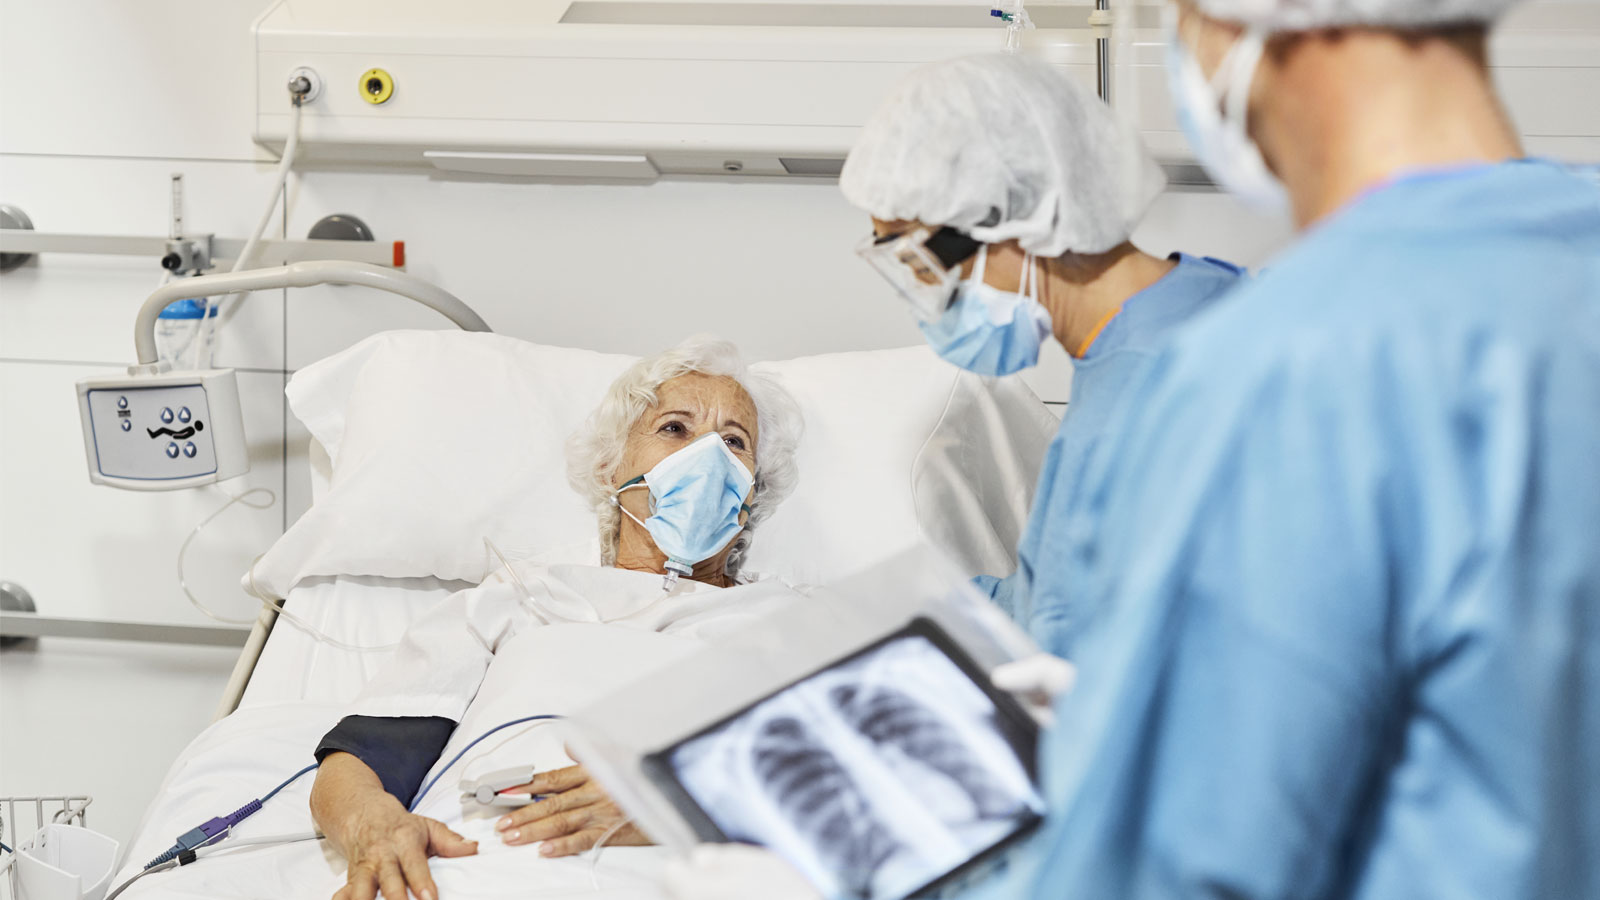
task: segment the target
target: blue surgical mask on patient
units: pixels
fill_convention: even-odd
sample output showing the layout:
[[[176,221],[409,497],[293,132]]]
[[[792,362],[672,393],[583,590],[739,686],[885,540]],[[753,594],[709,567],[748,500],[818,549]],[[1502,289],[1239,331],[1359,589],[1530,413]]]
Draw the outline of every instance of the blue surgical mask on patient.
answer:
[[[741,531],[740,513],[749,511],[745,501],[754,483],[753,475],[725,444],[722,436],[712,431],[665,458],[643,475],[629,480],[611,496],[613,504],[651,534],[658,548],[668,556],[667,569],[682,575],[690,575],[694,564],[712,557],[733,541]],[[642,522],[619,504],[618,494],[635,487],[647,487],[650,494],[650,517]]]
[[[1037,364],[1044,338],[1051,333],[1052,323],[1048,313],[1033,296],[1035,258],[1030,254],[1024,258],[1021,291],[1008,292],[983,283],[987,251],[986,244],[978,253],[971,276],[957,284],[954,301],[937,320],[921,323],[920,327],[929,344],[941,358],[964,369],[982,375],[997,376],[1010,375]]]

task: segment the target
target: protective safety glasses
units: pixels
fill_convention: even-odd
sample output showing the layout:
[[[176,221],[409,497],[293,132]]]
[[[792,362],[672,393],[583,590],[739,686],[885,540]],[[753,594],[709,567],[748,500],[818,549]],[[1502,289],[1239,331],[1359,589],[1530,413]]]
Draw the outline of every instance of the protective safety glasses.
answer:
[[[923,322],[938,320],[953,301],[962,263],[975,254],[982,244],[952,227],[942,227],[936,230],[924,227],[900,234],[870,235],[858,246],[857,253],[877,271],[909,302],[916,317]]]

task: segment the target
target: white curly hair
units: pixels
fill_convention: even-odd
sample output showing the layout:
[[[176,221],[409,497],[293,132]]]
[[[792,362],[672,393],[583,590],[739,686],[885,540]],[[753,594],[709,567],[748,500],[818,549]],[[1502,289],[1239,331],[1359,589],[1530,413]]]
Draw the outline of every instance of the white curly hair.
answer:
[[[567,442],[568,477],[573,488],[588,501],[598,520],[602,565],[612,565],[616,559],[621,511],[611,502],[629,433],[640,417],[658,402],[657,388],[672,378],[691,373],[732,377],[749,394],[757,410],[757,439],[754,490],[746,526],[734,542],[726,564],[727,575],[736,575],[747,553],[753,531],[793,491],[799,477],[794,457],[803,429],[803,419],[796,401],[772,376],[750,370],[734,344],[709,336],[693,336],[667,351],[638,360],[615,381],[588,420]]]

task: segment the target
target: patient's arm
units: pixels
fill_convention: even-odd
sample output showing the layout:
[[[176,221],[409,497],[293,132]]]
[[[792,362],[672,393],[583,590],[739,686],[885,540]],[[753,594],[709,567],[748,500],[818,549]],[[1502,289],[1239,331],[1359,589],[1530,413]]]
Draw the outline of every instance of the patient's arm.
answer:
[[[529,793],[550,795],[543,800],[524,806],[501,818],[495,825],[505,843],[515,845],[544,841],[540,854],[549,857],[568,856],[592,848],[603,836],[606,845],[648,845],[650,841],[590,777],[582,765],[539,773],[524,789]]]
[[[455,833],[440,822],[407,812],[399,800],[385,789],[377,774],[356,756],[345,752],[333,752],[323,757],[311,795],[311,812],[319,828],[348,861],[347,884],[335,896],[336,900],[372,900],[380,889],[385,900],[406,900],[408,888],[423,900],[436,900],[439,894],[428,870],[427,856],[455,857],[476,854],[477,845]]]

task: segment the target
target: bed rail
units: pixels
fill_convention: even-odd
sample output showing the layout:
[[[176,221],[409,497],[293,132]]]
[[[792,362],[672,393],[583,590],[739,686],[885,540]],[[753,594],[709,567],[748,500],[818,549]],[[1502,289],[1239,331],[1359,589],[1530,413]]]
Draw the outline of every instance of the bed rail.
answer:
[[[214,721],[222,719],[237,709],[243,693],[251,678],[264,646],[278,618],[278,609],[263,603],[254,625],[250,631],[233,669],[214,716]]]

